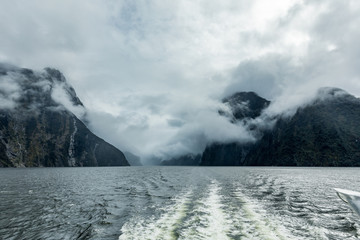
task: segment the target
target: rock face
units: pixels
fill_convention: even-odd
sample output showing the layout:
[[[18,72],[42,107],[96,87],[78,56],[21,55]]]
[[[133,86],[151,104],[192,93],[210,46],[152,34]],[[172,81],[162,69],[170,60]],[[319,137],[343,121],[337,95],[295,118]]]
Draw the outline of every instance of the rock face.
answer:
[[[360,100],[340,89],[330,88],[324,88],[319,91],[317,99],[309,105],[298,109],[295,115],[289,118],[279,116],[273,128],[260,131],[259,140],[254,143],[235,143],[225,144],[215,143],[207,147],[204,152],[201,161],[201,165],[245,165],[268,166],[360,166]],[[255,118],[259,114],[234,114],[234,118],[229,118],[233,121],[240,121],[247,118]],[[266,108],[268,103],[262,105]],[[255,97],[254,101],[259,101]]]
[[[217,143],[213,143],[205,149],[201,159],[200,165],[205,166],[238,166],[245,165],[245,159],[250,150],[254,145],[250,143],[246,144],[242,143],[231,143],[225,144]]]
[[[0,167],[34,167],[91,166],[120,166],[129,165],[123,153],[119,150],[92,133],[79,118],[86,119],[84,107],[74,90],[66,81],[63,75],[58,70],[47,68],[42,73],[6,65],[0,65]]]

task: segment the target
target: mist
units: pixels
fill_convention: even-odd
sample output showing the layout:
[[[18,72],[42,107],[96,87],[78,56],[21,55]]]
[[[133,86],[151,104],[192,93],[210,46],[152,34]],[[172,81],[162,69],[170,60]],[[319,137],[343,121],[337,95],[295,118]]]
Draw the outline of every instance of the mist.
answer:
[[[77,117],[86,122],[86,109],[78,99],[74,90],[66,81],[65,77],[61,73],[54,69],[47,68],[41,71],[32,71],[34,70],[20,68],[9,64],[0,64],[0,108],[3,110],[13,111],[14,110],[20,109],[20,113],[24,111],[35,115],[45,108],[52,111],[68,111],[73,113]]]
[[[271,106],[254,122],[271,126],[270,116],[282,115],[290,117],[301,107],[312,101],[321,87],[338,87],[356,96],[360,96],[360,47],[357,40],[360,36],[360,2],[351,0],[333,0],[324,2],[313,0],[278,1],[274,2],[260,0],[248,2],[238,1],[187,1],[175,2],[153,1],[40,1],[25,2],[16,0],[2,2],[0,29],[2,33],[0,40],[0,61],[24,67],[40,70],[46,67],[54,67],[61,71],[86,107],[86,117],[91,130],[120,149],[141,156],[143,161],[154,159],[167,159],[189,153],[197,154],[202,152],[206,146],[214,142],[239,142],[256,141],[256,136],[243,124],[233,124],[226,118],[218,114],[218,110],[228,108],[222,102],[223,98],[240,91],[252,91],[271,101]],[[17,85],[3,77],[0,83],[1,108],[12,108],[17,97]],[[58,85],[52,96],[80,117],[85,114],[83,108],[75,108]]]

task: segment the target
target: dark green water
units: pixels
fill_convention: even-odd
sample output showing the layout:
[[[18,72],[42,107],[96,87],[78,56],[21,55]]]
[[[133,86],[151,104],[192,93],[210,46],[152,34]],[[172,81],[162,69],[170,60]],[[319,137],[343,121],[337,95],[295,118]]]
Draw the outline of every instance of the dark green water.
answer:
[[[360,219],[336,195],[333,188],[342,188],[360,191],[360,169],[356,168],[251,168],[229,167],[114,167],[112,168],[47,168],[25,169],[0,169],[0,239],[227,239],[357,239],[360,232]]]

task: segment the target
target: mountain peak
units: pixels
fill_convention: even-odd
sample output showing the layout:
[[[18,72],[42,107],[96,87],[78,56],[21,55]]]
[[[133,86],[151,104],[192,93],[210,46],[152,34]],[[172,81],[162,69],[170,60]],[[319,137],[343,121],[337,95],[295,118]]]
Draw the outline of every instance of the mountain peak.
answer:
[[[16,109],[21,111],[17,111],[20,113],[23,111],[36,111],[47,108],[60,110],[62,108],[74,113],[78,118],[83,118],[85,114],[85,110],[84,106],[78,97],[75,91],[67,81],[63,74],[59,70],[51,68],[45,68],[44,71],[35,71],[25,68],[21,68],[7,64],[0,64],[0,98],[1,102],[0,107],[4,109],[12,110]]]
[[[323,87],[318,89],[316,97],[316,100],[320,101],[329,100],[337,100],[344,99],[348,100],[353,99],[357,99],[352,95],[350,94],[346,91],[342,89],[333,87]]]
[[[221,100],[225,105],[229,107],[231,114],[234,119],[231,121],[241,120],[247,118],[251,118],[253,119],[259,116],[264,109],[271,103],[267,100],[259,96],[254,92],[238,92]],[[226,115],[225,112],[219,111],[220,115]]]
[[[49,80],[50,80],[54,82],[66,82],[66,80],[63,74],[58,70],[54,68],[46,67],[45,69],[44,67],[44,71],[48,74],[50,78]]]
[[[59,70],[52,68],[45,68],[44,70],[46,74],[46,79],[48,79],[52,84],[53,91],[52,92],[52,96],[57,102],[62,104],[66,107],[69,107],[69,103],[68,100],[73,106],[80,107],[84,107],[83,103],[81,101],[78,97],[73,87],[69,84],[64,76]],[[57,93],[54,92],[57,91]],[[63,96],[58,96],[61,95]]]

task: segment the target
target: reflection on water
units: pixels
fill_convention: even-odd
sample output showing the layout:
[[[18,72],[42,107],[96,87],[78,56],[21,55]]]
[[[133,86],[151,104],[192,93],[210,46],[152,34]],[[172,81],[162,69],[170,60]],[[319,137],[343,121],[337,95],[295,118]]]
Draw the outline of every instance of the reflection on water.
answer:
[[[0,239],[167,239],[358,239],[360,219],[336,195],[333,188],[344,188],[360,191],[359,169],[353,168],[252,168],[230,167],[207,168],[203,167],[114,167],[112,168],[70,168],[0,169]]]

